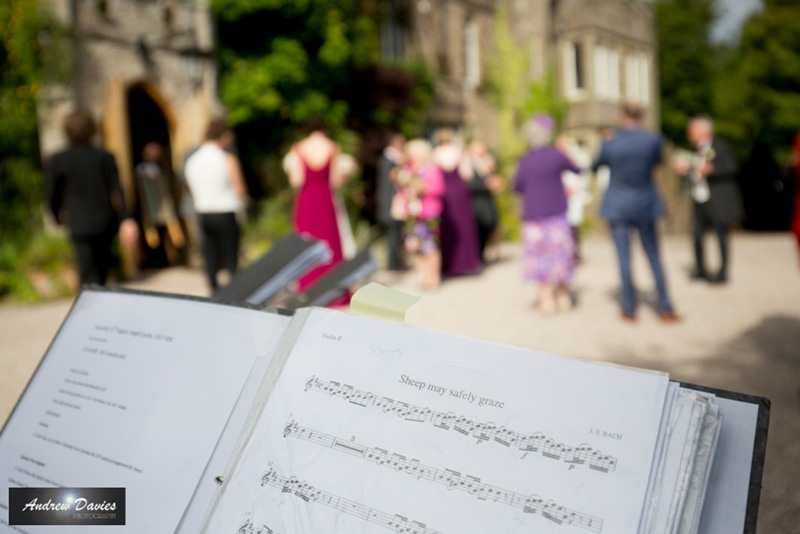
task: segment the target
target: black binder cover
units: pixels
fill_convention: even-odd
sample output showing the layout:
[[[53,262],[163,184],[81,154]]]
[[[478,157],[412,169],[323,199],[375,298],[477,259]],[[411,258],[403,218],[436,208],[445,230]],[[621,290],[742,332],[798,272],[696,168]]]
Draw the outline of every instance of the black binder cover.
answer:
[[[227,301],[245,301],[261,287],[278,274],[306,250],[315,244],[294,234],[290,235],[280,240],[264,255],[257,261],[245,269],[236,273],[228,285],[220,288],[214,294],[215,298]],[[263,302],[254,303],[262,306],[272,295]],[[303,272],[297,273],[297,277],[302,276]]]
[[[757,418],[751,467],[745,523],[743,534],[755,534],[766,451],[771,401],[767,398],[755,396],[731,391],[685,383],[681,383],[682,387],[702,392],[710,393],[722,398],[733,400],[758,406],[758,414]]]

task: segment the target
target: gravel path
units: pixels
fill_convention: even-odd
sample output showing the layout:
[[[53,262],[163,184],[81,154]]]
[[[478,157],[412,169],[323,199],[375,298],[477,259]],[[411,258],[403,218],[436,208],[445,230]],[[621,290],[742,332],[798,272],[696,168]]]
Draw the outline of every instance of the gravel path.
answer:
[[[488,267],[481,276],[446,281],[442,288],[428,294],[408,312],[407,323],[493,341],[583,358],[667,371],[673,379],[764,396],[772,400],[772,417],[758,528],[764,534],[794,534],[800,521],[800,273],[795,245],[788,234],[774,235],[739,234],[734,237],[731,283],[720,287],[688,281],[687,274],[692,261],[688,238],[673,237],[663,240],[662,252],[673,300],[684,321],[675,325],[660,325],[655,312],[652,278],[640,247],[634,247],[634,275],[639,281],[641,301],[638,324],[621,323],[616,297],[618,283],[616,261],[611,241],[598,236],[583,243],[584,264],[580,267],[574,285],[578,306],[571,312],[539,319],[530,312],[536,290],[520,282],[521,269],[518,246],[504,245],[500,250],[502,259]],[[0,305],[0,420],[4,422],[70,307],[69,299],[34,305]],[[203,278],[198,270],[176,268],[158,272],[128,287],[200,295],[205,293]],[[411,293],[418,294],[414,273],[399,274],[378,272],[374,280]]]

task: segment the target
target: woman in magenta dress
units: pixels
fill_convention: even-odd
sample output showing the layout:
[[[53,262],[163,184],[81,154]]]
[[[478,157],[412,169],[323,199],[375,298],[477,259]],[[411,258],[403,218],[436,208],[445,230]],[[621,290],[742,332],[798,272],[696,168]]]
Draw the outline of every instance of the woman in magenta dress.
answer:
[[[287,164],[290,184],[297,191],[293,217],[294,229],[297,234],[326,242],[332,253],[331,260],[314,268],[299,279],[297,283],[297,292],[303,292],[311,286],[319,279],[343,261],[343,253],[334,200],[335,189],[344,183],[344,177],[337,170],[337,159],[340,153],[339,146],[326,135],[323,124],[308,125],[311,133],[304,139],[293,146],[287,158]],[[349,293],[330,305],[343,305],[349,303]]]
[[[482,265],[477,225],[472,206],[472,197],[465,181],[472,179],[472,171],[460,148],[451,143],[452,131],[445,129],[438,133],[439,146],[434,151],[434,161],[443,172],[445,182],[444,207],[442,214],[441,229],[442,273],[448,276],[457,276],[477,273]]]
[[[793,143],[793,158],[795,174],[797,188],[795,193],[794,206],[794,210],[790,228],[797,241],[798,247],[798,251],[800,251],[800,132],[798,132]]]

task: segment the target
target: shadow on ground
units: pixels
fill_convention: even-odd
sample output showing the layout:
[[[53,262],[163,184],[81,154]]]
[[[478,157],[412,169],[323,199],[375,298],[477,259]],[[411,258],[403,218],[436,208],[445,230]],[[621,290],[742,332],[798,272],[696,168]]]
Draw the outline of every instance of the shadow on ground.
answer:
[[[660,311],[658,305],[658,294],[653,291],[645,291],[636,289],[635,296],[637,307],[644,307],[648,308],[657,314]],[[617,287],[608,291],[607,294],[608,299],[616,305],[617,309],[622,310],[622,291],[621,287]]]
[[[795,534],[800,523],[800,510],[797,505],[800,500],[800,379],[800,319],[781,315],[767,317],[732,339],[721,344],[719,351],[704,358],[676,358],[660,366],[661,370],[669,372],[672,379],[770,398],[772,404],[766,457],[758,522],[758,532],[769,534]],[[654,368],[653,362],[629,353],[620,358],[616,357],[635,366]]]

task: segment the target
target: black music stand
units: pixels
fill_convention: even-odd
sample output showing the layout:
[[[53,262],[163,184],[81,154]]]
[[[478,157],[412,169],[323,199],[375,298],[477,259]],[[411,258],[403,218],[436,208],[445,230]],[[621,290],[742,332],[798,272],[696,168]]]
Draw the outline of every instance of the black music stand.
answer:
[[[262,306],[298,278],[316,266],[330,260],[331,252],[325,241],[308,240],[293,233],[273,245],[271,249],[257,261],[244,270],[237,272],[232,278],[229,284],[215,291],[213,297],[222,301],[245,302],[258,306]]]

